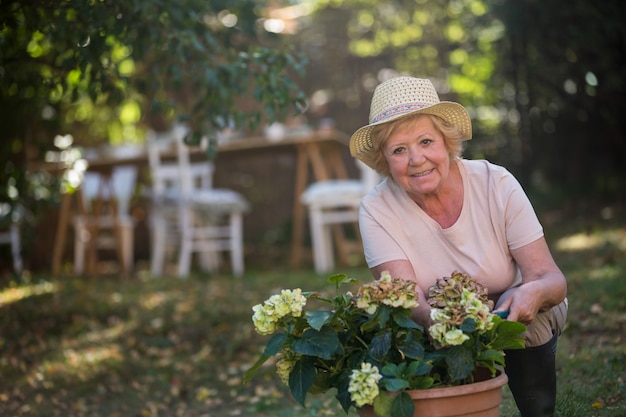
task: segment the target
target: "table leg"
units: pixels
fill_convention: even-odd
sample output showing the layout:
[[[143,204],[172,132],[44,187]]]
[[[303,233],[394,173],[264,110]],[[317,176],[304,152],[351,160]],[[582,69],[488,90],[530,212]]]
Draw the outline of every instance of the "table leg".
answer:
[[[69,214],[71,207],[72,194],[68,193],[64,193],[61,197],[61,203],[53,251],[52,266],[52,275],[59,275],[63,255],[66,237],[69,218]]]
[[[308,172],[308,160],[307,151],[304,145],[298,145],[297,150],[296,175],[295,182],[293,210],[293,226],[290,263],[293,268],[299,267],[302,256],[302,244],[305,218],[304,207],[300,200],[302,194],[306,188]]]
[[[330,179],[329,169],[325,163],[323,158],[322,153],[318,145],[314,143],[308,143],[303,145],[305,147],[308,158],[310,161],[313,171],[314,177],[316,181],[325,181]]]

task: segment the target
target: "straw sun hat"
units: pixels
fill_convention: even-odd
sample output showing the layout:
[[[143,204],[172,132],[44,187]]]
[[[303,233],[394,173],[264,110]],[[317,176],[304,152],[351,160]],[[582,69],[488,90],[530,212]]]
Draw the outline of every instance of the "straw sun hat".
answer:
[[[369,124],[360,128],[350,137],[350,149],[351,155],[373,168],[378,152],[378,144],[372,143],[371,130],[375,126],[390,122],[417,113],[428,114],[438,116],[447,122],[459,128],[464,139],[468,140],[472,138],[471,120],[467,111],[463,106],[455,102],[441,101],[433,85],[430,80],[403,76],[393,78],[382,83],[376,87],[372,99],[369,118]]]

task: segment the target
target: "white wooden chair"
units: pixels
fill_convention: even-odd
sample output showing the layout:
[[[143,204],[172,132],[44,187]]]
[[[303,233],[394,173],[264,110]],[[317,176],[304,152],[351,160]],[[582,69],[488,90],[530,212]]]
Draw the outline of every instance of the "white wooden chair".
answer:
[[[132,272],[134,265],[134,232],[135,222],[130,213],[130,201],[135,188],[137,175],[137,168],[131,165],[114,167],[110,179],[97,172],[85,172],[81,189],[83,201],[84,213],[74,217],[74,270],[76,274],[83,274],[86,268],[88,273],[93,274],[98,250],[115,250],[123,273],[128,274]]]
[[[354,229],[357,234],[357,239],[360,245],[360,238],[358,234],[358,210],[362,197],[380,182],[381,178],[377,173],[358,160],[357,165],[360,171],[360,179],[331,180],[316,182],[307,187],[300,200],[308,209],[314,265],[316,272],[320,274],[332,272],[335,264],[333,238],[336,243],[339,254],[344,261],[347,257],[348,251],[343,231],[342,224],[354,224]]]
[[[20,227],[23,217],[23,207],[19,206],[15,207],[12,212],[9,203],[2,203],[0,206],[0,217],[7,217],[8,222],[8,226],[1,231],[0,232],[0,244],[9,244],[11,248],[11,252],[14,274],[21,275],[23,268],[23,262],[21,254],[21,238]]]
[[[244,274],[243,213],[248,210],[248,202],[238,193],[232,190],[212,188],[214,165],[206,159],[201,162],[190,162],[190,147],[183,142],[187,130],[181,126],[176,126],[171,132],[159,135],[153,132],[148,133],[148,148],[152,178],[152,205],[150,226],[152,231],[152,244],[151,271],[153,276],[162,275],[166,258],[170,249],[174,247],[178,249],[178,277],[188,277],[191,268],[193,253],[202,254],[199,260],[202,269],[214,272],[220,267],[220,252],[230,252],[232,274],[239,277]],[[173,146],[175,150],[176,160],[167,162],[163,157]]]

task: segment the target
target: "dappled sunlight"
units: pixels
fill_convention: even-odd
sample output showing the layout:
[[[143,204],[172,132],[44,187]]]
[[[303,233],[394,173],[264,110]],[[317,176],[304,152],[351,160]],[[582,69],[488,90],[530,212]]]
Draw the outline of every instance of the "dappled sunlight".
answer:
[[[0,293],[0,307],[34,296],[53,293],[58,291],[58,286],[56,283],[46,282],[35,284],[29,284],[14,286],[3,289]]]
[[[99,373],[104,372],[115,362],[120,363],[124,361],[124,356],[119,345],[114,343],[96,347],[92,346],[81,349],[64,349],[62,355],[55,359],[45,360],[26,377],[31,386],[54,386],[53,380],[67,380],[76,379],[84,381],[90,379],[95,375]]]
[[[90,331],[76,338],[68,339],[63,340],[62,344],[64,348],[70,348],[76,346],[80,346],[86,343],[97,343],[112,342],[121,338],[126,334],[131,332],[137,328],[138,324],[134,319],[128,322],[121,322],[107,328],[99,330]]]
[[[606,280],[618,278],[623,272],[623,268],[621,268],[616,265],[602,265],[597,267],[590,270],[588,278],[594,280],[602,279]]]
[[[123,361],[123,355],[121,354],[120,347],[116,344],[108,344],[100,347],[88,347],[84,349],[65,349],[63,353],[66,365],[71,369],[75,369],[77,372],[82,374],[81,369],[87,368],[93,371],[100,363],[111,360],[118,361]]]
[[[626,250],[626,228],[617,228],[612,230],[604,231],[601,233],[579,233],[567,236],[560,239],[556,242],[555,247],[557,250],[567,252],[572,252],[597,249],[607,245],[612,245],[621,250]]]
[[[162,292],[153,292],[155,293],[148,294],[143,298],[139,301],[141,307],[148,310],[152,310],[157,308],[165,304],[171,300],[172,296],[171,294],[167,294]]]
[[[28,379],[45,386],[51,382],[45,380],[56,379],[68,380],[75,378],[79,380],[88,380],[100,373],[106,372],[113,363],[123,363],[126,359],[122,347],[117,341],[122,339],[124,335],[136,329],[137,324],[134,320],[130,322],[121,322],[107,328],[88,332],[73,338],[65,338],[61,340],[60,354],[51,356],[34,369]]]

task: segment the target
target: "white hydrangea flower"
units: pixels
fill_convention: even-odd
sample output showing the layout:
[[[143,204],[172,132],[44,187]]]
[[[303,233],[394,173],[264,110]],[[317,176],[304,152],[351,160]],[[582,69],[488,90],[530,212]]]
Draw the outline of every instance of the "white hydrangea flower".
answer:
[[[430,326],[428,330],[431,337],[435,340],[441,344],[444,344],[445,339],[445,335],[447,331],[447,326],[443,323],[434,323],[434,324]]]
[[[381,281],[390,282],[393,280],[389,271],[382,271],[380,277],[380,279]]]
[[[276,323],[271,317],[264,306],[260,304],[253,306],[253,311],[254,313],[252,318],[254,323],[255,329],[259,334],[263,335],[267,335],[273,333],[276,329]]]
[[[277,373],[284,384],[288,386],[289,384],[289,378],[290,374],[293,369],[298,358],[298,355],[290,349],[286,349],[281,352],[276,362],[276,367]]]
[[[301,288],[293,290],[282,290],[280,294],[273,295],[262,305],[260,304],[253,307],[253,320],[256,330],[259,334],[266,335],[274,332],[280,319],[289,315],[296,317],[300,317],[307,300],[302,294]]]
[[[364,310],[369,314],[374,314],[378,308],[377,304],[373,303],[370,303],[368,298],[362,297],[360,297],[357,301],[356,306],[357,304],[357,307]]]
[[[442,322],[449,321],[450,319],[448,314],[442,309],[432,308],[430,312],[430,318],[435,322]]]
[[[470,338],[469,336],[459,329],[452,329],[445,333],[444,340],[447,345],[454,346],[460,345]]]
[[[366,405],[371,405],[379,394],[378,382],[382,377],[377,367],[369,363],[365,362],[361,364],[361,369],[356,369],[352,371],[350,378],[349,386],[348,390],[351,396],[352,401],[356,404],[357,407],[362,407]]]

